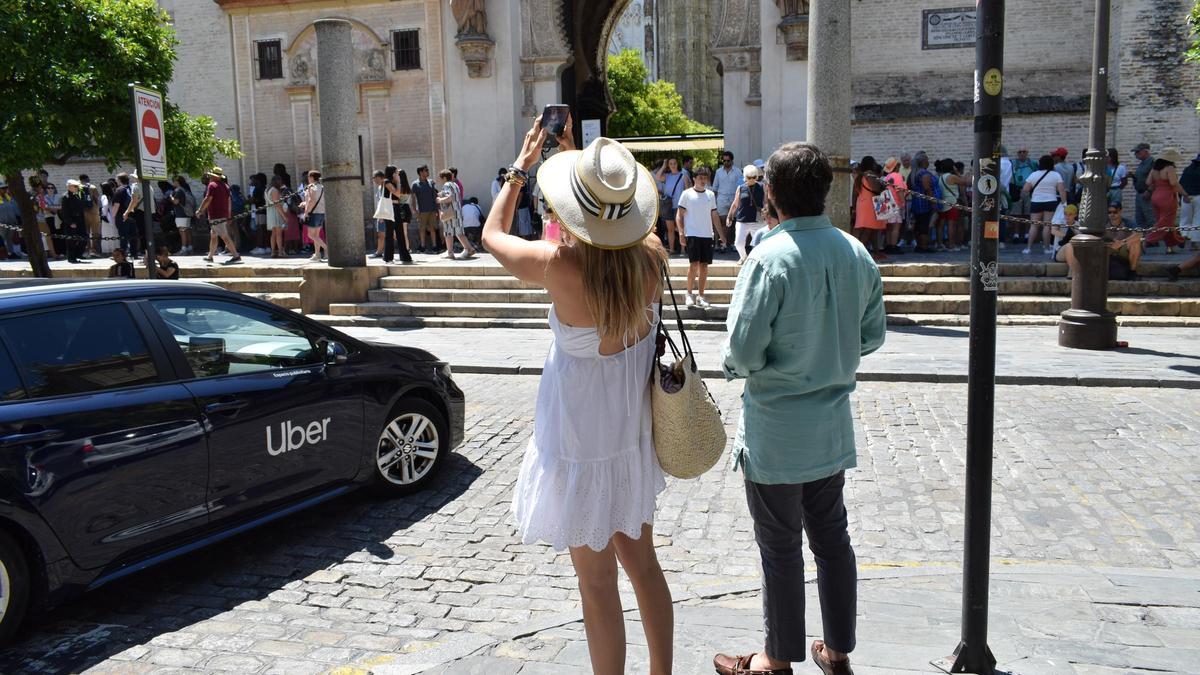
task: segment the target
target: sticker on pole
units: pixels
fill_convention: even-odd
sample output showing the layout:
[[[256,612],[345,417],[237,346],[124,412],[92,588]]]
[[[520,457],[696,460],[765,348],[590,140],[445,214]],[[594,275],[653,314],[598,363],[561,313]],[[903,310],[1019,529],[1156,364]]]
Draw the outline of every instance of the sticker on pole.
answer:
[[[986,221],[984,227],[984,238],[996,240],[999,238],[999,221]]]
[[[998,180],[992,175],[985,174],[980,177],[977,182],[977,188],[981,194],[990,196],[996,192],[998,188]]]
[[[148,179],[167,179],[166,151],[163,127],[163,107],[161,94],[155,91],[134,86],[134,121],[139,150],[141,177]]]

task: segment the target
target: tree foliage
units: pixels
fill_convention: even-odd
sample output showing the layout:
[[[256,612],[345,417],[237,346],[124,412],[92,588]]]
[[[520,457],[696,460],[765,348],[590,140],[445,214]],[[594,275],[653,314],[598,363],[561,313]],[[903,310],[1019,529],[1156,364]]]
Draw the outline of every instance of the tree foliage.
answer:
[[[1188,19],[1188,23],[1191,28],[1191,35],[1192,41],[1186,55],[1187,60],[1194,63],[1200,63],[1200,0],[1196,0]],[[1200,113],[1200,101],[1197,101],[1197,112]]]
[[[6,176],[20,205],[35,274],[49,274],[48,266],[33,261],[41,248],[26,191],[19,186],[22,171],[79,157],[105,158],[111,168],[134,157],[129,86],[132,81],[165,92],[172,76],[177,41],[168,17],[153,0],[12,0],[0,14],[0,35],[5,35],[5,55],[0,62],[0,173]],[[164,134],[170,171],[195,174],[212,164],[217,153],[230,157],[241,156],[236,141],[215,138],[215,123],[210,117],[191,117],[169,101],[164,105]]]
[[[608,124],[608,133],[613,136],[646,136],[717,132],[715,128],[690,119],[684,112],[682,97],[676,90],[674,83],[661,80],[647,83],[648,72],[638,50],[626,49],[619,54],[608,59],[608,83],[616,109]],[[712,158],[704,157],[705,153],[694,153],[700,163],[711,163],[715,158],[715,152],[708,151]]]

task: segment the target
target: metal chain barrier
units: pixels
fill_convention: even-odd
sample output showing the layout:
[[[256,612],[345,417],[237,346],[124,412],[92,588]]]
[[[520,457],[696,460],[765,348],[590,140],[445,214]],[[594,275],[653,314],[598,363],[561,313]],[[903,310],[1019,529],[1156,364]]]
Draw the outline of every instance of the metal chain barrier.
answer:
[[[73,241],[81,243],[87,243],[95,241],[119,241],[129,237],[113,236],[99,236],[95,237],[60,234],[49,234],[50,238],[59,241]],[[251,213],[247,211],[227,218],[214,219],[208,220],[209,225],[229,223],[251,217]],[[285,189],[282,194],[281,199],[264,203],[264,208],[269,208],[288,201],[293,196],[300,193]],[[23,228],[15,225],[0,223],[0,229],[19,233],[23,233]],[[138,232],[139,236],[144,233]]]
[[[961,204],[932,196],[904,187],[895,185],[885,181],[881,181],[885,186],[893,188],[906,196],[919,199],[949,208],[957,207],[969,214],[974,211],[973,206]],[[1200,226],[1176,226],[1157,228],[1152,226],[1147,228],[1107,226],[1106,231],[1143,233],[1144,234],[1152,231],[1195,231],[1200,230]],[[1001,215],[999,219],[1011,223],[1041,226],[1051,224],[1050,221],[1037,221],[1027,218],[1022,218],[1017,216]],[[986,196],[983,210],[989,210],[993,204],[988,204],[987,201],[995,198]]]

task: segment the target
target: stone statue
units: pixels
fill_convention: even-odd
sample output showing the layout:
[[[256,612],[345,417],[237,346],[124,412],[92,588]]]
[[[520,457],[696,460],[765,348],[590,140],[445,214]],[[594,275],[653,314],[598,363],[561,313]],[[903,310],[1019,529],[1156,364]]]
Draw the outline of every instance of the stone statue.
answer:
[[[487,37],[487,20],[485,8],[485,0],[450,0],[451,11],[458,26],[456,37],[478,36]]]
[[[808,0],[776,0],[778,6],[780,11],[781,17],[790,17],[808,14]]]
[[[311,63],[311,55],[307,53],[297,53],[291,60],[291,81],[293,85],[309,84],[312,82]]]

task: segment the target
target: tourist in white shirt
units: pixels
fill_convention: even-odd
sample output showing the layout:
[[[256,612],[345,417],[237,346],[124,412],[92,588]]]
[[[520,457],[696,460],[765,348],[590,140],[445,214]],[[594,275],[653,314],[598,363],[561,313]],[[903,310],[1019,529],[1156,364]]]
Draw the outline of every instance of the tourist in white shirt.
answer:
[[[707,188],[710,172],[703,166],[695,172],[693,186],[680,195],[676,216],[683,226],[689,263],[685,300],[686,305],[706,309],[711,306],[704,297],[708,267],[713,261],[713,233],[719,226],[715,194]],[[694,286],[697,292],[693,297]]]
[[[744,183],[742,171],[733,166],[734,156],[732,152],[725,150],[721,156],[721,164],[714,172],[712,188],[716,196],[716,200],[718,215],[721,221],[727,220],[734,205],[736,189]],[[718,228],[722,251],[727,249],[729,244],[729,228]]]

